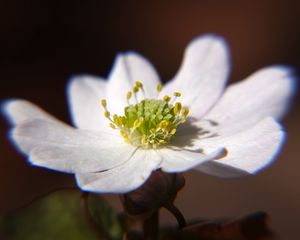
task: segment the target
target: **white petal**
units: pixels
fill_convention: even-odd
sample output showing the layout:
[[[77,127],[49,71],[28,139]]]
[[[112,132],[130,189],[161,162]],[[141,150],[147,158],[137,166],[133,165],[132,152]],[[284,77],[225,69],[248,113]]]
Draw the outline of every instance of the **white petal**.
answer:
[[[218,130],[220,134],[234,133],[248,128],[252,126],[262,119],[268,116],[271,116],[277,119],[283,116],[287,110],[291,98],[295,89],[295,82],[291,74],[291,70],[285,67],[274,66],[262,69],[241,82],[234,84],[227,89],[224,95],[211,111],[205,118],[215,120],[220,124],[220,130]]]
[[[228,77],[230,65],[229,62],[229,54],[227,50],[227,46],[223,39],[217,36],[211,35],[204,35],[206,36],[199,37],[192,41],[188,46],[185,52],[182,64],[174,79],[169,82],[162,91],[162,95],[168,94],[168,95],[172,96],[174,91],[178,91],[182,93],[182,97],[180,100],[184,105],[190,107],[190,115],[199,118],[208,111],[217,100],[221,94],[224,88],[224,86]]]
[[[119,165],[130,157],[135,150],[135,148],[128,144],[126,144],[120,136],[106,133],[75,129],[63,124],[38,120],[32,120],[19,125],[12,131],[12,138],[22,152],[29,155],[29,161],[34,165],[49,168],[55,170],[66,172],[95,171],[103,171]]]
[[[101,99],[106,98],[106,82],[100,78],[95,77],[86,75],[78,76],[71,79],[68,86],[68,93],[69,105],[71,113],[73,124],[77,127],[82,129],[99,130],[108,130],[108,123],[107,119],[103,115],[104,111],[100,104]]]
[[[208,161],[217,159],[223,157],[226,152],[225,148],[221,148],[212,153],[208,154],[209,155],[204,154],[200,151],[196,151],[180,149],[181,148],[174,149],[168,148],[164,148],[160,150],[159,151],[159,152],[163,159],[163,161],[161,165],[162,170],[166,172],[181,172],[186,171],[196,166],[204,163]]]
[[[55,118],[34,104],[25,100],[17,99],[14,99],[10,100],[6,100],[2,106],[2,110],[4,114],[12,125],[17,125],[28,120],[39,119],[50,121],[60,121]]]
[[[225,147],[227,150],[227,155],[223,159],[208,162],[201,165],[196,169],[209,174],[222,177],[238,177],[249,174],[254,174],[269,165],[273,161],[279,150],[284,140],[284,133],[281,129],[280,125],[271,118],[265,118],[252,128],[232,136],[224,137],[217,137],[204,139],[200,139],[198,143],[199,147],[203,148],[205,152],[209,153],[221,147]]]
[[[130,160],[117,167],[107,171],[95,173],[77,173],[76,176],[77,183],[83,190],[102,193],[126,193],[135,189],[141,186],[148,178],[153,170],[155,170],[159,167],[161,160],[160,156],[153,150],[146,150],[138,149],[135,153]]]
[[[145,96],[147,98],[151,98],[156,97],[156,87],[159,82],[159,78],[155,70],[148,60],[138,54],[133,52],[118,55],[115,61],[114,66],[111,73],[109,77],[109,81],[107,91],[108,107],[111,112],[117,114],[124,114],[124,108],[127,104],[126,99],[126,95],[128,91],[131,91],[136,81],[140,81],[144,84]],[[139,95],[138,100],[141,100],[141,95]]]

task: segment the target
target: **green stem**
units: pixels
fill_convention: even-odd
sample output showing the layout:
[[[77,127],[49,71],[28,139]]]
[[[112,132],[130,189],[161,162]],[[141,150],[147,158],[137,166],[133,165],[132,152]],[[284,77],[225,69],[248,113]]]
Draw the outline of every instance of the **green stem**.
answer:
[[[159,222],[158,211],[155,211],[148,219],[144,220],[144,226],[143,224],[144,232],[144,239],[147,240],[156,240],[158,239],[159,227]]]

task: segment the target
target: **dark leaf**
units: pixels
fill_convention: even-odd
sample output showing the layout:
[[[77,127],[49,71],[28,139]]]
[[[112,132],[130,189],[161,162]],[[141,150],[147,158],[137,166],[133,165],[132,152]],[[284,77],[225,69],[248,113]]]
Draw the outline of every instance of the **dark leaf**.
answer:
[[[96,233],[88,224],[83,213],[80,202],[80,193],[76,192],[58,192],[36,201],[32,204],[16,213],[3,216],[0,219],[0,238],[6,240],[66,240],[70,239],[75,240],[100,240]]]
[[[120,218],[111,206],[99,195],[94,194],[90,194],[88,198],[88,207],[91,215],[101,232],[103,232],[104,236],[106,236],[106,238],[115,240],[122,239],[124,233],[123,232],[123,226],[121,222]]]

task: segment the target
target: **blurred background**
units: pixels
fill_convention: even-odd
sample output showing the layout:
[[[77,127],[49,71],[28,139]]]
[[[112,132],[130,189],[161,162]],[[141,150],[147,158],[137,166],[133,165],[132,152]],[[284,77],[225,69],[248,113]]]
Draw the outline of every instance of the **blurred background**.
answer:
[[[65,87],[71,75],[82,73],[89,73],[102,76],[108,76],[115,54],[121,51],[134,50],[143,54],[155,65],[162,79],[166,81],[174,75],[180,64],[184,48],[192,38],[204,33],[211,32],[223,35],[230,45],[232,56],[232,72],[230,82],[241,80],[254,71],[265,66],[278,63],[292,65],[297,71],[300,67],[300,1],[293,0],[239,1],[235,0],[219,1],[102,1],[19,0],[1,1],[0,0],[0,100],[16,97],[24,98],[37,104],[62,120],[70,123],[65,92]],[[300,239],[299,223],[300,211],[300,164],[298,154],[299,145],[300,121],[299,97],[296,97],[291,110],[283,122],[289,137],[284,148],[277,160],[269,168],[255,176],[236,180],[222,180],[195,172],[188,172],[186,176],[187,184],[178,196],[177,205],[188,219],[200,217],[213,218],[244,215],[262,209],[271,215],[271,227],[285,239]],[[0,116],[0,214],[16,208],[28,202],[40,194],[61,186],[74,186],[73,176],[30,166],[7,140],[8,125]],[[162,213],[164,223],[176,223],[167,212]],[[118,209],[117,196],[108,196]]]

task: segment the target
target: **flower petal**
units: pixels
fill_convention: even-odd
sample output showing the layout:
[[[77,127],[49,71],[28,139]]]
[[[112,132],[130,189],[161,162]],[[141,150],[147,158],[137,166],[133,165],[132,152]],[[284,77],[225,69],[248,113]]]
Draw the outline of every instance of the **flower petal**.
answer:
[[[109,169],[119,165],[128,159],[135,150],[135,148],[128,144],[126,144],[120,136],[101,132],[93,132],[86,130],[78,130],[61,123],[57,123],[40,120],[32,120],[19,125],[13,129],[11,137],[22,152],[29,155],[29,161],[34,165],[49,168],[55,170],[72,173],[76,172],[95,171],[101,171]]]
[[[228,76],[230,67],[229,60],[229,55],[225,41],[220,37],[213,35],[204,35],[193,40],[188,46],[185,52],[182,64],[174,79],[167,83],[161,94],[164,95],[168,95],[172,96],[174,91],[178,91],[182,93],[182,102],[185,106],[190,107],[190,115],[199,118],[209,110],[218,99],[222,92]]]
[[[119,54],[116,59],[111,73],[109,77],[109,81],[107,91],[108,107],[111,112],[117,114],[124,114],[124,108],[127,104],[126,99],[126,95],[128,91],[131,91],[136,81],[140,81],[144,84],[145,96],[147,98],[153,98],[157,95],[156,91],[156,87],[159,82],[159,77],[157,73],[153,67],[150,62],[140,55],[134,52],[130,52],[125,54]],[[141,100],[141,96],[139,94],[138,100]]]
[[[291,69],[286,67],[274,66],[260,70],[241,82],[231,85],[220,100],[205,118],[215,120],[219,123],[220,127],[218,133],[223,134],[234,133],[250,127],[254,125],[259,121],[267,116],[271,116],[277,119],[283,116],[286,112],[295,88],[295,82],[291,73]]]
[[[221,159],[208,162],[205,163],[196,168],[197,169],[208,174],[226,178],[237,177],[243,176],[249,174],[254,174],[264,168],[272,162],[280,149],[284,139],[284,133],[278,123],[271,118],[265,118],[252,128],[234,135],[226,137],[216,137],[204,139],[200,139],[197,145],[204,149],[205,152],[210,153],[221,147],[225,147],[227,150],[227,156]]]
[[[153,150],[146,150],[138,149],[128,161],[117,167],[107,171],[95,173],[76,173],[76,178],[78,186],[84,190],[89,191],[101,193],[126,193],[131,191],[137,188],[143,184],[148,178],[153,170],[155,170],[159,167],[161,160],[160,156]]]
[[[55,118],[34,104],[25,100],[19,99],[11,99],[13,100],[8,100],[4,102],[5,103],[1,106],[4,114],[12,125],[17,125],[21,123],[29,120],[38,119],[57,122],[59,120]]]
[[[166,148],[164,148],[159,150],[160,155],[161,155],[163,160],[161,166],[162,170],[166,172],[181,172],[186,171],[198,165],[208,161],[217,159],[222,157],[226,154],[226,150],[223,148],[221,148],[207,155],[202,153],[199,151],[186,150],[178,148],[176,149]]]
[[[71,79],[68,86],[68,92],[69,105],[71,113],[73,124],[77,127],[82,129],[99,130],[108,130],[108,124],[107,119],[103,117],[104,111],[100,104],[100,100],[106,97],[106,82],[100,78],[95,77],[87,75],[80,75],[82,76],[77,76]]]

